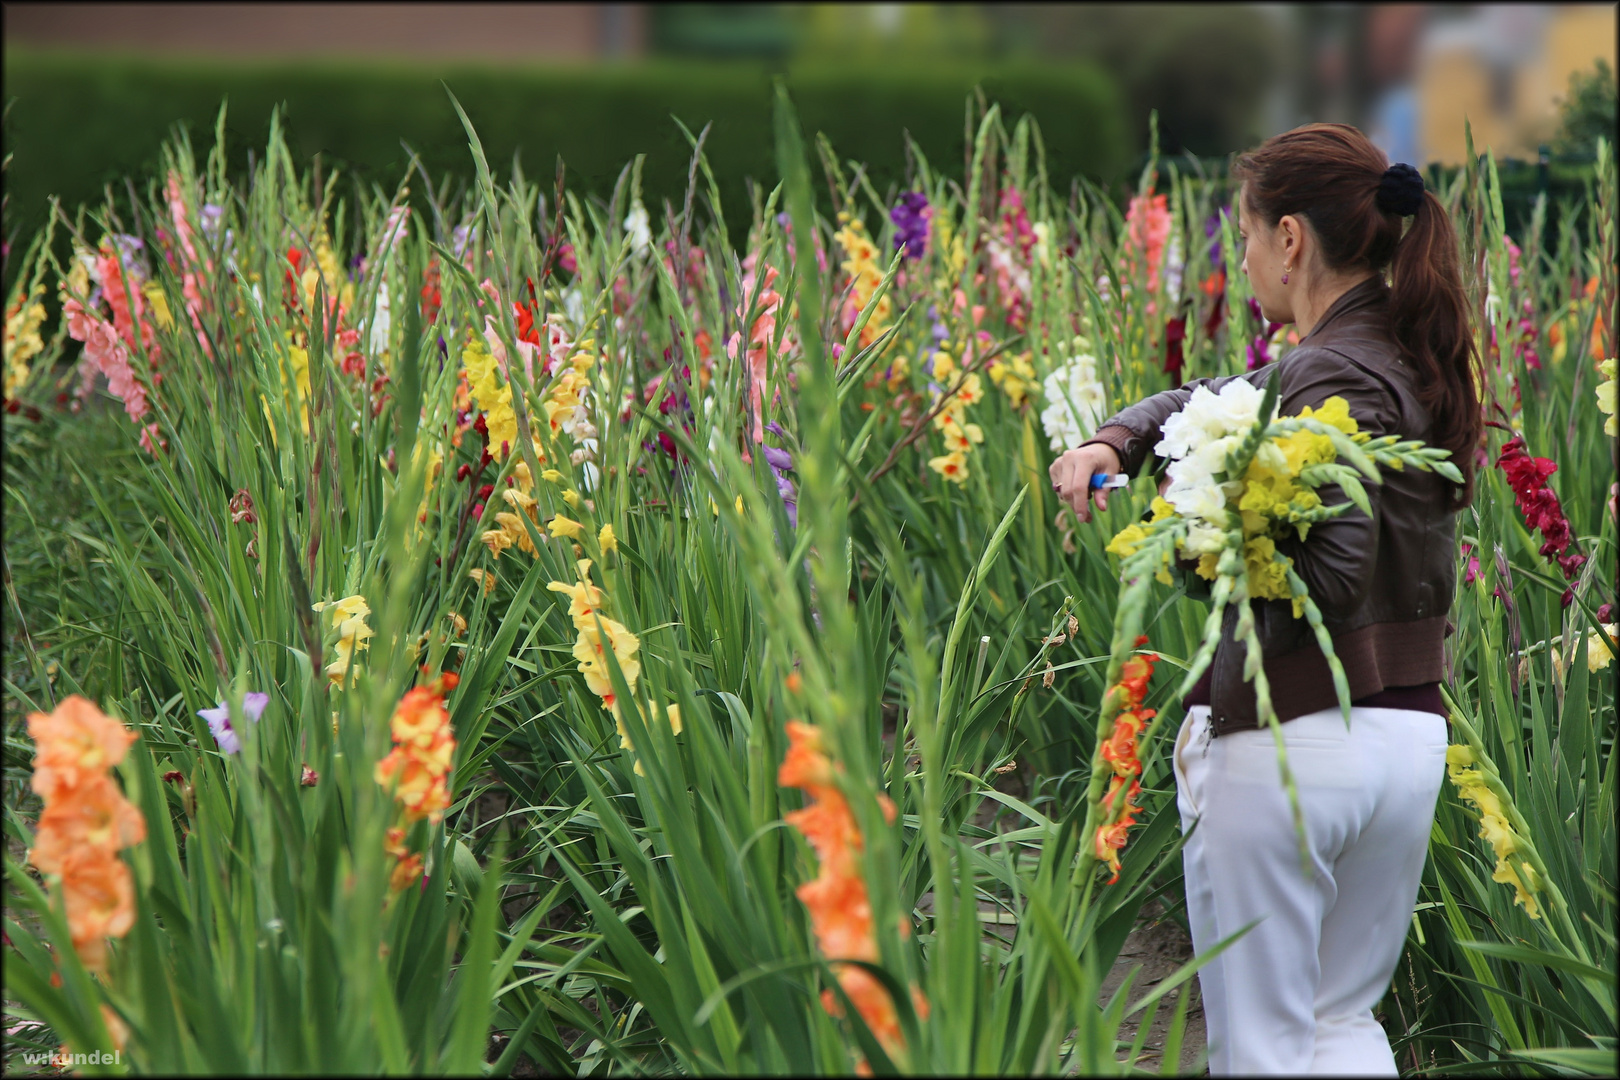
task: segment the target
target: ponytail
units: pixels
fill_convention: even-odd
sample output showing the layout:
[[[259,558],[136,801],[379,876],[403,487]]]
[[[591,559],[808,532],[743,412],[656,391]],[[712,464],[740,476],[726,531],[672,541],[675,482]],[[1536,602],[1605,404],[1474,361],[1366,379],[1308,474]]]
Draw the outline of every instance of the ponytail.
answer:
[[[1423,187],[1421,175],[1409,164],[1388,165],[1386,157],[1357,128],[1342,124],[1310,124],[1273,137],[1235,161],[1231,176],[1245,184],[1247,205],[1272,227],[1288,214],[1308,218],[1319,240],[1322,260],[1330,270],[1389,272],[1391,333],[1416,375],[1416,393],[1432,419],[1431,445],[1448,450],[1465,483],[1452,499],[1453,510],[1469,505],[1475,488],[1475,453],[1483,426],[1479,397],[1480,361],[1463,284],[1456,232],[1442,203]],[[1409,215],[1412,222],[1402,235],[1402,224]]]
[[[1424,192],[1410,226],[1396,246],[1390,265],[1391,290],[1390,311],[1394,338],[1417,373],[1417,395],[1433,420],[1430,444],[1448,450],[1464,479],[1464,487],[1455,499],[1454,508],[1466,507],[1472,500],[1475,482],[1475,452],[1483,427],[1479,397],[1480,359],[1470,324],[1455,230],[1442,204],[1431,192]]]

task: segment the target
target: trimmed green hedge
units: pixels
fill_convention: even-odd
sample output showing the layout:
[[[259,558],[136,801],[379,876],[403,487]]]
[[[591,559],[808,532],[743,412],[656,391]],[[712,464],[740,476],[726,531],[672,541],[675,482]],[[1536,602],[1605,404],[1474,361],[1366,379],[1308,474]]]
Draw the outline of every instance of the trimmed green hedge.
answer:
[[[177,121],[188,124],[199,159],[206,153],[222,98],[228,99],[227,132],[230,167],[244,169],[249,149],[262,153],[272,107],[282,102],[292,150],[303,161],[320,151],[323,162],[392,191],[408,161],[401,139],[420,153],[431,177],[472,175],[466,139],[440,80],[454,91],[474,122],[497,175],[505,176],[517,151],[525,171],[548,191],[559,153],[566,163],[572,189],[608,194],[622,167],[644,152],[643,188],[650,210],[684,195],[690,151],[671,114],[695,131],[714,121],[706,148],[730,225],[745,225],[750,215],[743,177],[775,184],[770,120],[771,74],[763,65],[689,61],[582,67],[411,66],[370,62],[225,63],[6,50],[3,94],[13,105],[6,123],[8,236],[25,237],[43,222],[52,193],[67,207],[101,202],[104,184],[155,177],[161,143]],[[1015,68],[826,68],[789,72],[788,85],[807,131],[825,131],[842,158],[864,161],[879,193],[905,176],[904,128],[935,165],[959,176],[963,159],[965,106],[976,82],[1011,115],[1034,114],[1047,145],[1049,173],[1060,187],[1075,173],[1106,181],[1118,179],[1139,148],[1125,129],[1121,99],[1109,77],[1085,65],[1022,64]]]

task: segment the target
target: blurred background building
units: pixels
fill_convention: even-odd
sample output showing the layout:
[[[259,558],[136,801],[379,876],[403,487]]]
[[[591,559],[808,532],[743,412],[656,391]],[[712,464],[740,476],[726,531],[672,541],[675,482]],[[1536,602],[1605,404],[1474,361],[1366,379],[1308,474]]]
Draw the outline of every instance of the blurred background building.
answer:
[[[272,58],[340,57],[574,64],[665,58],[756,60],[766,63],[924,61],[947,64],[989,59],[1083,61],[1102,67],[1120,86],[1133,130],[1145,129],[1149,111],[1158,111],[1162,146],[1216,157],[1306,120],[1339,120],[1363,126],[1395,160],[1457,164],[1463,157],[1462,118],[1470,119],[1478,148],[1531,159],[1552,138],[1571,75],[1604,60],[1616,67],[1616,8],[1613,4],[1507,5],[1375,4],[575,4],[7,3],[4,12],[7,49],[101,49],[155,55]]]
[[[379,57],[437,60],[576,61],[640,56],[644,53],[649,4],[624,3],[540,3],[129,3],[8,3],[3,6],[7,46],[105,49],[156,54],[225,56],[246,58]]]
[[[1420,37],[1416,66],[1404,85],[1415,100],[1417,149],[1429,160],[1455,165],[1466,158],[1460,115],[1469,117],[1477,151],[1489,149],[1502,156],[1536,158],[1539,148],[1553,141],[1560,120],[1558,103],[1568,90],[1572,75],[1590,70],[1602,59],[1612,73],[1616,66],[1616,8],[1612,5],[1507,5],[1483,7],[1462,15],[1437,6]]]

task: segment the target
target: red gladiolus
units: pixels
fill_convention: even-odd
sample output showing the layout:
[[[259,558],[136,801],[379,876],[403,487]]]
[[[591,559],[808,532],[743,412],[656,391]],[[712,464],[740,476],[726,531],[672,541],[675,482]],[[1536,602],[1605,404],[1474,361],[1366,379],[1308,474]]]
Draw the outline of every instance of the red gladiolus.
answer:
[[[1183,343],[1186,337],[1186,316],[1181,316],[1166,322],[1166,352],[1163,369],[1168,374],[1180,385],[1182,381],[1182,372],[1184,365]]]
[[[1516,436],[1504,445],[1496,463],[1514,492],[1517,504],[1528,525],[1542,534],[1544,541],[1539,552],[1545,557],[1555,559],[1567,580],[1572,580],[1587,557],[1579,550],[1558,498],[1545,481],[1558,467],[1551,459],[1530,456],[1526,452],[1522,436]]]

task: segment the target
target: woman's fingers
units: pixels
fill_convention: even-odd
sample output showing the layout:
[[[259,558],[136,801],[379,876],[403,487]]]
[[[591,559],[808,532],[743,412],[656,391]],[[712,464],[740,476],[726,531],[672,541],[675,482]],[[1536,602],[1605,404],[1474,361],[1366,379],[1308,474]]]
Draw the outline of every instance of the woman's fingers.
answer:
[[[1070,506],[1078,519],[1083,523],[1090,522],[1090,476],[1096,469],[1095,454],[1087,447],[1066,452],[1053,463],[1050,473],[1054,488],[1060,499]]]

